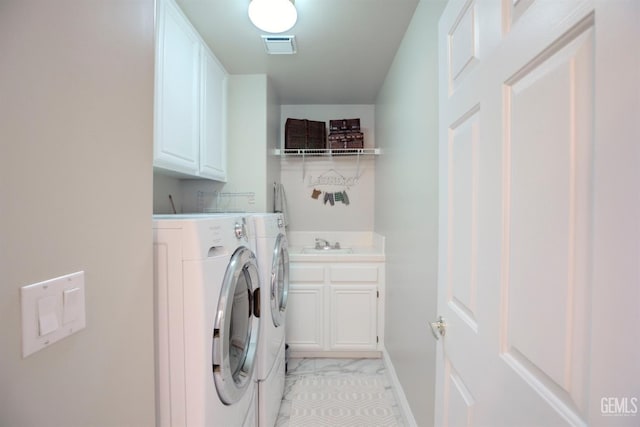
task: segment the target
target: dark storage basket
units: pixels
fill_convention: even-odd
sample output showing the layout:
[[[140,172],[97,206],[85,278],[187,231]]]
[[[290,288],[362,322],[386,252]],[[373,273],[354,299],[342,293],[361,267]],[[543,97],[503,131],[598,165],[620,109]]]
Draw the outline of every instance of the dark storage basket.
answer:
[[[342,119],[330,120],[330,133],[351,132],[360,132],[361,128],[360,127],[360,121],[359,117],[354,119]]]
[[[333,133],[328,136],[329,148],[333,149],[354,148],[364,148],[364,142],[363,133],[359,132],[350,132],[348,133]]]
[[[325,122],[287,118],[285,126],[285,149],[324,149],[326,146],[326,126]]]
[[[307,149],[326,149],[326,123],[324,122],[307,120]]]
[[[362,138],[357,138],[355,139],[348,139],[346,142],[346,148],[364,148],[364,142]]]
[[[329,144],[329,148],[332,149],[344,149],[346,144],[345,143],[344,141],[340,140],[335,140],[331,141],[330,139]]]
[[[307,129],[306,120],[300,120],[287,118],[285,128],[285,149],[302,149],[306,148],[307,142]]]

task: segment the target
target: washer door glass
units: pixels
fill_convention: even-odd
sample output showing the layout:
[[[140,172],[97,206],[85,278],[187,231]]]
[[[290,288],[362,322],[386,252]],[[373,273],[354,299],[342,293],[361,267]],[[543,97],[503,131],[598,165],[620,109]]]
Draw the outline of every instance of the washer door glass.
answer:
[[[236,250],[232,256],[223,281],[214,326],[212,356],[213,373],[215,385],[222,402],[228,405],[235,403],[243,397],[246,390],[252,382],[252,376],[254,365],[259,326],[258,315],[255,310],[258,305],[259,285],[258,268],[255,256],[251,250],[245,247],[241,247]]]
[[[284,323],[289,287],[289,262],[288,243],[285,234],[278,234],[274,248],[270,287],[271,309],[272,319],[275,326],[279,326]]]

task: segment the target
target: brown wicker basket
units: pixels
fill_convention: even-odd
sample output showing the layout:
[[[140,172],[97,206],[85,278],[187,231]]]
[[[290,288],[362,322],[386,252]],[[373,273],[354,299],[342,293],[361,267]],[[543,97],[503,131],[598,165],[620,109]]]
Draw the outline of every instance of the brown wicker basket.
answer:
[[[333,149],[352,148],[364,148],[364,142],[363,133],[359,132],[350,132],[348,133],[332,133],[328,136],[329,148]]]
[[[342,119],[330,120],[330,125],[329,127],[330,133],[351,132],[360,132],[361,128],[360,127],[360,121],[359,117],[354,119]]]
[[[285,126],[285,149],[324,149],[326,146],[326,122],[299,119],[287,118]]]

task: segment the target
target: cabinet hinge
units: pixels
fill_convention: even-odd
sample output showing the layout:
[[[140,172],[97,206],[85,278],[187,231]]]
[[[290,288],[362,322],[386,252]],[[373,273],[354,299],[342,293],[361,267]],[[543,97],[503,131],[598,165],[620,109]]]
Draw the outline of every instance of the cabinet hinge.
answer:
[[[375,291],[377,292],[377,298],[379,298],[379,291]]]

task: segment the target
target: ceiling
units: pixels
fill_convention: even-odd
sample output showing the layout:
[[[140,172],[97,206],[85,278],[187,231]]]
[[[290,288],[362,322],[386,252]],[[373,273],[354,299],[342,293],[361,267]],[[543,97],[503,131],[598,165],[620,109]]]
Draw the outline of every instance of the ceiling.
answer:
[[[419,0],[295,0],[298,16],[297,24],[285,35],[295,35],[298,52],[294,55],[267,55],[261,38],[262,32],[252,25],[248,18],[247,11],[250,0],[176,0],[182,9],[230,74],[248,74],[263,73],[269,76],[282,104],[373,104]]]

